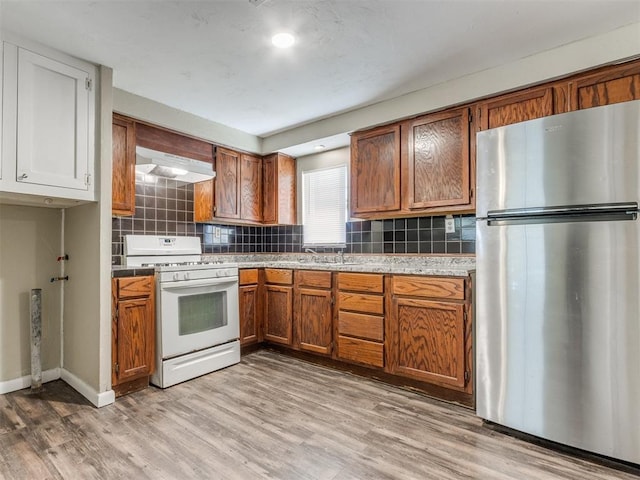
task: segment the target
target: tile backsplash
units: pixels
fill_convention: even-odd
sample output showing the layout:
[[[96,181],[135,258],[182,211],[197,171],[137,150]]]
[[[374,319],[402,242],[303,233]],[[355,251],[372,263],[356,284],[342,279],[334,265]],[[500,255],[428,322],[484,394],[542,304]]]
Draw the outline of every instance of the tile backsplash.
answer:
[[[284,226],[244,226],[195,223],[193,218],[194,196],[193,185],[160,178],[155,182],[136,177],[136,209],[133,217],[112,217],[112,264],[123,264],[123,235],[132,234],[165,235],[196,235],[200,237],[204,253],[257,253],[304,252],[302,236],[303,229],[302,225]],[[398,219],[356,221],[346,222],[346,253],[475,253],[475,215],[454,215],[455,233],[445,233],[445,216]],[[331,252],[339,249],[315,249],[322,252]]]

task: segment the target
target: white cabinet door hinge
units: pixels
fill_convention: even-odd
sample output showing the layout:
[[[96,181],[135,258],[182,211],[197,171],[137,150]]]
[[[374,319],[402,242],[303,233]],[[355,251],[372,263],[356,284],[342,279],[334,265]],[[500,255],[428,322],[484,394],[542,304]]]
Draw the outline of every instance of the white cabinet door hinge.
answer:
[[[87,174],[89,173],[85,174],[85,184],[86,186],[90,186],[91,184],[91,174]]]
[[[88,77],[87,77],[85,82],[85,86],[86,90],[92,91],[92,79]]]

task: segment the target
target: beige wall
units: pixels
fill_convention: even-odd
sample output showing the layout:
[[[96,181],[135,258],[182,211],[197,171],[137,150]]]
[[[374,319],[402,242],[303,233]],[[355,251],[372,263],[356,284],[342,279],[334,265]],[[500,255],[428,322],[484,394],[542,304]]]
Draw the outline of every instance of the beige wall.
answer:
[[[262,147],[260,138],[242,131],[217,123],[154,101],[119,89],[113,89],[113,110],[117,112],[167,128],[195,136],[214,143],[255,153],[261,153]]]
[[[314,122],[267,137],[263,141],[263,152],[270,152],[347,132],[446,107],[452,105],[537,83],[635,56],[640,55],[640,23],[636,23],[605,34],[581,40],[507,64],[455,79],[399,97]]]
[[[99,187],[99,202],[77,206],[65,210],[65,247],[70,256],[67,269],[70,279],[65,288],[65,309],[63,331],[63,354],[62,367],[99,394],[111,389],[111,304],[110,266],[111,244],[111,196],[112,70],[102,66],[99,71],[100,91],[96,140],[96,180]]]
[[[100,299],[100,279],[99,204],[93,203],[65,209],[65,251],[71,256],[66,269],[69,279],[65,286],[64,300],[63,349],[62,367],[83,381],[97,391],[99,390],[101,304]],[[109,268],[107,264],[102,268]]]
[[[59,276],[60,266],[56,259],[61,253],[61,210],[48,208],[0,205],[0,382],[14,379],[30,374],[30,290],[34,288],[42,288],[42,320],[43,324],[41,354],[43,371],[58,367],[60,359],[60,282],[51,283],[50,278]]]
[[[581,40],[509,63],[448,81],[395,98],[356,109],[263,138],[257,137],[246,133],[114,88],[114,107],[115,111],[231,147],[264,154],[323,139],[460,103],[564,76],[595,67],[627,59],[640,54],[640,23],[635,23],[601,35]]]
[[[253,136],[246,133],[149,100],[118,89],[114,89],[114,110],[144,120],[234,148],[265,154],[314,141],[437,109],[564,76],[591,68],[623,60],[640,54],[640,23],[635,23],[601,35],[581,40],[504,65],[494,67],[401,96],[310,123],[263,138]]]

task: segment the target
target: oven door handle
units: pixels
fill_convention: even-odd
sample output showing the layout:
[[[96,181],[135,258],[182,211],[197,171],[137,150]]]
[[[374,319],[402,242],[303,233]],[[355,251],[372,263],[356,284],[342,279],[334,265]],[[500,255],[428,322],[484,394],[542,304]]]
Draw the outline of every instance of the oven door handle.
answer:
[[[219,286],[227,284],[232,285],[238,283],[238,277],[228,277],[212,279],[189,280],[159,283],[162,290],[182,290],[196,287]]]

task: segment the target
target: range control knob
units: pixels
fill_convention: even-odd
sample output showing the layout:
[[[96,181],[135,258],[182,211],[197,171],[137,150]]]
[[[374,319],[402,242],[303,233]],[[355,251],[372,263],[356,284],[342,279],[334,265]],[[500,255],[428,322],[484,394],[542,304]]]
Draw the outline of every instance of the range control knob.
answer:
[[[173,279],[174,281],[178,281],[179,279],[179,273],[175,272],[173,275]]]
[[[187,272],[185,272],[184,276],[184,280],[189,280],[189,273]]]

